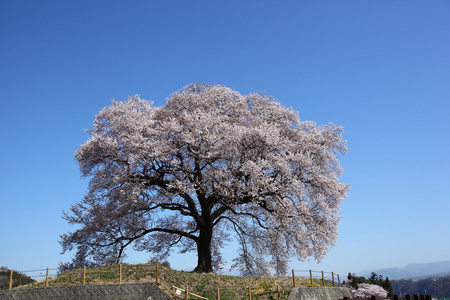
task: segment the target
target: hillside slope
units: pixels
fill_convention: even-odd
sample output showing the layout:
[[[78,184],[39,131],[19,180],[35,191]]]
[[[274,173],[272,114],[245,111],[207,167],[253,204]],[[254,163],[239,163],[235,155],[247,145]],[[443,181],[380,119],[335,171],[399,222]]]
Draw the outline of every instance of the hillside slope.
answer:
[[[241,299],[247,297],[249,288],[251,288],[252,298],[257,300],[276,299],[278,286],[285,300],[293,284],[291,277],[247,277],[223,275],[210,273],[196,273],[179,271],[163,266],[159,266],[158,273],[158,277],[161,289],[171,296],[175,298],[176,288],[184,289],[187,284],[189,291],[211,299],[217,299],[217,289],[220,289],[221,299],[227,300]],[[122,264],[122,283],[143,282],[156,282],[156,269],[155,265],[143,264],[134,265]],[[113,265],[93,268],[86,268],[85,284],[115,284],[119,283],[119,266]],[[69,270],[49,279],[48,286],[77,285],[82,284],[83,273],[83,269]],[[310,282],[309,278],[296,278],[296,287],[307,286]],[[40,287],[45,286],[45,281],[41,281],[28,285],[19,288]],[[315,279],[313,284],[322,285],[321,280]]]

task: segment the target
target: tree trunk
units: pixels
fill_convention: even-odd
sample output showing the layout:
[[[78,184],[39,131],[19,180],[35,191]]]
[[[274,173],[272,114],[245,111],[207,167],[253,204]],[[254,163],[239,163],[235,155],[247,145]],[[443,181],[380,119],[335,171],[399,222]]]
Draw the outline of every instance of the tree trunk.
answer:
[[[210,242],[207,244],[205,240],[202,244],[202,242],[197,243],[198,251],[198,261],[197,266],[194,270],[194,272],[204,273],[208,273],[213,272],[212,264],[212,260]]]
[[[197,243],[198,261],[197,266],[194,270],[194,272],[204,273],[208,273],[213,272],[212,263],[211,247],[212,235],[212,229],[213,231],[212,224],[207,228],[202,229],[204,230],[200,230],[200,235],[196,242]]]

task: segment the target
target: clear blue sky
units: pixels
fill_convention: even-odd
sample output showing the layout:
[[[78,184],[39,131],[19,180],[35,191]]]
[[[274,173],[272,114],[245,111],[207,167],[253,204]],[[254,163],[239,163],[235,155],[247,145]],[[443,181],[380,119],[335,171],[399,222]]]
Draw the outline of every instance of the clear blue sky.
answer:
[[[60,255],[59,235],[72,230],[62,218],[62,210],[66,210],[85,193],[88,181],[82,178],[72,155],[89,136],[82,130],[90,128],[96,113],[114,99],[123,100],[129,95],[139,94],[159,106],[164,104],[167,96],[191,82],[223,84],[244,94],[263,91],[298,111],[302,120],[312,120],[320,124],[332,123],[344,126],[350,152],[341,160],[344,170],[343,180],[352,187],[342,206],[342,217],[338,242],[321,264],[292,262],[290,268],[334,271],[344,276],[349,272],[450,259],[450,133],[450,1],[387,0],[365,1],[356,0],[330,1],[195,1],[48,1],[0,0],[0,98],[1,102],[0,195],[1,230],[0,264],[19,270],[53,268],[70,257]],[[169,260],[176,269],[190,269],[196,264],[195,257],[175,255]],[[150,257],[144,253],[130,255],[127,261],[132,263],[145,262]],[[232,251],[227,251],[226,257],[233,257]]]

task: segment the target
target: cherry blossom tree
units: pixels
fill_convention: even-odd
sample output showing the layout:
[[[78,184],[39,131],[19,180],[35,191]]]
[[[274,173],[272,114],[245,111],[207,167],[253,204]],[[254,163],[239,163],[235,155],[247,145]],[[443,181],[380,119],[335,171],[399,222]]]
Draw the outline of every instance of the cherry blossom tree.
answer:
[[[90,178],[89,189],[82,201],[73,205],[70,213],[64,213],[64,218],[71,224],[78,225],[76,230],[60,236],[63,252],[76,250],[75,262],[104,264],[117,263],[123,259],[125,248],[131,245],[134,249],[150,252],[163,260],[175,249],[181,252],[196,251],[198,258],[196,272],[209,272],[219,269],[222,259],[220,250],[231,241],[239,242],[239,252],[233,264],[246,275],[266,275],[273,271],[278,274],[286,273],[288,260],[293,257],[303,261],[312,257],[319,261],[336,242],[341,203],[349,187],[340,182],[341,169],[338,159],[348,150],[342,136],[343,128],[330,124],[321,127],[310,121],[300,121],[297,113],[264,94],[243,95],[225,86],[192,84],[169,96],[165,105],[156,108],[152,102],[133,96],[125,102],[114,102],[99,112],[89,133],[91,137],[74,153],[83,176]]]
[[[358,283],[358,289],[354,290],[351,290],[351,291],[353,298],[369,298],[373,296],[378,297],[387,297],[388,293],[387,291],[380,286],[373,284],[360,283],[359,285]]]

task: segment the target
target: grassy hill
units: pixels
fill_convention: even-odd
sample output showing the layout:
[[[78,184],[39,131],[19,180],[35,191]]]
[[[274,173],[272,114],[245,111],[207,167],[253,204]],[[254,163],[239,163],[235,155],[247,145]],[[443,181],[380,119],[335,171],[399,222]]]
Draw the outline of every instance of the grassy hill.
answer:
[[[205,274],[179,271],[163,266],[159,266],[158,276],[160,287],[168,294],[176,299],[176,290],[173,286],[184,289],[187,284],[189,291],[210,299],[216,299],[217,295],[217,289],[220,288],[221,299],[248,299],[248,289],[251,288],[252,299],[277,299],[277,285],[283,293],[282,299],[286,299],[293,283],[291,277],[246,277],[212,274],[213,273]],[[149,282],[156,282],[156,265],[152,264],[140,264],[134,265],[122,264],[121,279],[122,283]],[[85,277],[85,284],[115,284],[119,283],[119,265],[112,265],[93,268],[86,268]],[[70,271],[64,272],[48,280],[48,286],[79,285],[83,283],[83,269],[76,269]],[[306,286],[310,283],[309,278],[296,278],[296,287]],[[40,281],[24,286],[19,288],[40,287],[45,287],[45,281]],[[321,280],[315,280],[313,284],[320,285]],[[179,295],[178,299],[184,299]]]

